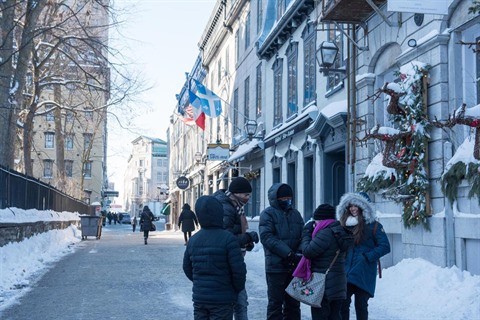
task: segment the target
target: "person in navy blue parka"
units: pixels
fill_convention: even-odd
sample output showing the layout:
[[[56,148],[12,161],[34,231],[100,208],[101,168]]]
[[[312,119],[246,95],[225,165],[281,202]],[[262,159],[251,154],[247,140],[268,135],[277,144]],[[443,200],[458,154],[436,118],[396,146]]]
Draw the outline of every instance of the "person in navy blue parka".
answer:
[[[193,283],[192,296],[195,320],[206,319],[233,319],[233,307],[237,299],[237,294],[245,288],[246,274],[246,267],[239,243],[235,236],[228,231],[223,229],[223,211],[222,204],[213,196],[202,196],[196,202],[195,209],[201,229],[189,239],[185,252],[183,262],[183,269],[185,274]]]
[[[351,296],[355,295],[356,320],[368,320],[368,300],[374,297],[377,273],[377,263],[380,258],[390,252],[390,245],[386,234],[381,224],[376,219],[376,215],[375,210],[367,194],[362,192],[360,193],[347,193],[342,196],[336,210],[336,218],[340,221],[341,225],[351,230],[354,238],[354,247],[347,254],[345,264],[345,268],[347,276],[347,297],[342,306],[342,320],[348,320],[351,301]]]

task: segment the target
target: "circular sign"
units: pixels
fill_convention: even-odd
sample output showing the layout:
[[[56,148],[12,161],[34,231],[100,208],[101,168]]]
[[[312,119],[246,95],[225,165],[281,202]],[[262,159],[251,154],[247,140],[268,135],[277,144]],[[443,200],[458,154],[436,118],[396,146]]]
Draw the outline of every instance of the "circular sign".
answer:
[[[183,190],[188,188],[189,186],[189,179],[183,175],[176,180],[176,184],[178,187],[179,188]]]

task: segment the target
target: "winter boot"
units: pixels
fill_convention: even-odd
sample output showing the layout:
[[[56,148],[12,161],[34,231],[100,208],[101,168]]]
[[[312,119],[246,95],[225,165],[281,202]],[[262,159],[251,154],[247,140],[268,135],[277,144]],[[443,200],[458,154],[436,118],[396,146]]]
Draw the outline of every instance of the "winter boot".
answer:
[[[146,237],[144,241],[145,245],[147,245],[147,239]]]

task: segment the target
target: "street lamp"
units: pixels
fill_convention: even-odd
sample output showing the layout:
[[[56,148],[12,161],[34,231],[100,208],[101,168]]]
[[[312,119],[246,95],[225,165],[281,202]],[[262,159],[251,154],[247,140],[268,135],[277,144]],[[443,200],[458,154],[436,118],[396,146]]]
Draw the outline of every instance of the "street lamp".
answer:
[[[251,141],[256,132],[257,128],[257,122],[254,120],[249,120],[245,122],[244,128],[249,140]]]
[[[330,41],[323,41],[320,46],[316,53],[316,59],[318,64],[320,68],[319,71],[323,73],[325,77],[331,72],[335,73],[346,74],[346,69],[337,69],[331,68],[334,64],[338,55],[339,49],[335,43]]]

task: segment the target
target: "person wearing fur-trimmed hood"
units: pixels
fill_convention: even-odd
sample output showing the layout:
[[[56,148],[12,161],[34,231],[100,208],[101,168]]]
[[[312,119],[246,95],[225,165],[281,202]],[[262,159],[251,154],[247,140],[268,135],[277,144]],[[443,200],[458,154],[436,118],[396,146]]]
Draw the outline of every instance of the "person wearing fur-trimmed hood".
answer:
[[[354,247],[348,251],[345,262],[345,268],[347,276],[347,297],[342,306],[342,320],[349,320],[349,311],[352,295],[355,295],[355,307],[357,320],[368,320],[368,300],[374,297],[377,273],[377,261],[383,256],[390,252],[390,246],[389,241],[382,225],[376,219],[376,213],[373,205],[368,195],[363,192],[358,193],[347,193],[342,196],[336,210],[336,216],[341,225],[351,230],[354,238]]]

